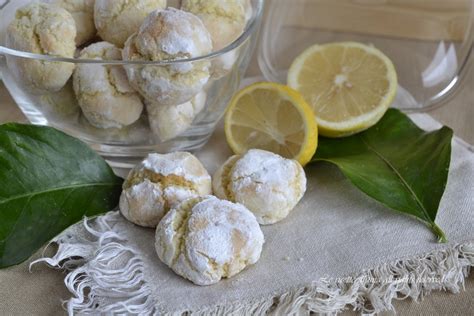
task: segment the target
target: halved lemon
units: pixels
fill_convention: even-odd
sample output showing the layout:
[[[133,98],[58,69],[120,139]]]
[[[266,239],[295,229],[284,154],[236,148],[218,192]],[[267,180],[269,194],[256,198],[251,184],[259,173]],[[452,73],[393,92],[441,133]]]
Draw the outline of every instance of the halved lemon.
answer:
[[[340,137],[350,135],[364,130],[376,124],[383,116],[393,101],[397,90],[397,75],[393,64],[390,59],[379,50],[374,47],[354,42],[343,42],[321,45],[315,45],[307,49],[294,61],[289,70],[288,79],[288,85],[301,93],[316,114],[320,134],[329,137]]]
[[[251,149],[261,149],[271,151],[284,157],[298,160],[304,166],[309,162],[316,152],[318,141],[318,131],[314,113],[310,107],[299,93],[284,85],[267,82],[261,82],[249,86],[240,91],[233,98],[225,115],[225,132],[228,144],[236,154],[242,154]]]

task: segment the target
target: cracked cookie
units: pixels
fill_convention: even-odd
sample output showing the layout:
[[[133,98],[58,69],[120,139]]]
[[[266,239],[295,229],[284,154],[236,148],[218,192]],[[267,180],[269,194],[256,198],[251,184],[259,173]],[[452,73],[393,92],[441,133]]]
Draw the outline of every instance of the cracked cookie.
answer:
[[[94,126],[98,128],[121,128],[131,125],[139,119],[144,107],[140,97],[132,88],[129,83],[125,71],[122,66],[104,65],[100,65],[84,63],[85,64],[78,64],[74,72],[73,79],[73,86],[79,104],[86,119]],[[81,51],[80,58],[106,60],[121,60],[121,50],[112,44],[107,42],[100,42],[91,45]]]
[[[217,283],[223,278],[231,278],[243,270],[248,266],[256,263],[260,257],[264,241],[264,236],[253,214],[244,206],[210,196],[188,199],[169,212],[157,226],[155,246],[159,258],[177,274],[189,280],[198,285],[209,285]]]
[[[44,3],[34,2],[17,10],[14,19],[8,26],[6,40],[8,47],[16,50],[59,57],[73,58],[76,49],[75,44],[76,30],[75,21],[69,12],[59,7]],[[63,62],[50,62],[42,60],[29,58],[20,58],[7,54],[7,65],[16,78],[32,93],[43,93],[59,91],[68,81],[74,71],[74,64]]]
[[[199,18],[190,13],[172,8],[164,10],[158,10],[151,13],[145,20],[139,31],[128,39],[123,50],[123,59],[127,61],[164,61],[183,60],[206,55],[212,52],[212,43],[209,33]],[[195,62],[181,62],[177,64],[163,65],[129,65],[125,66],[131,85],[145,98],[150,102],[162,105],[175,105],[187,102],[200,92],[210,77],[209,70],[210,63],[206,61],[197,61]]]
[[[93,40],[97,33],[94,22],[94,6],[95,0],[48,0],[53,4],[61,7],[71,13],[72,17],[74,18],[77,31],[77,34],[75,40],[77,46],[80,46],[84,44]]]
[[[211,36],[214,51],[221,50],[236,40],[243,32],[249,19],[251,18],[252,10],[248,0],[229,0],[225,1],[215,0],[182,0],[182,10],[193,13],[201,19],[208,30]],[[237,59],[238,55],[236,51],[232,51],[218,57],[213,60],[212,74],[214,78],[219,78],[225,75],[231,70]]]
[[[207,97],[205,92],[199,92],[191,101],[178,105],[162,105],[147,103],[147,110],[150,128],[155,135],[162,141],[168,141],[180,135],[189,129],[197,115],[204,109]]]
[[[261,150],[253,149],[241,156],[231,156],[214,175],[213,184],[214,193],[220,198],[243,204],[254,213],[259,223],[263,225],[272,224],[282,220],[287,217],[301,199],[306,191],[306,177],[303,168],[297,161],[286,159],[273,153]]]
[[[242,34],[247,22],[247,14],[244,0],[229,0],[225,1],[217,0],[182,0],[182,10],[193,13],[194,14],[201,19],[211,35],[214,50],[220,50],[237,39]]]
[[[131,222],[144,227],[155,227],[167,212],[181,202],[189,198],[211,194],[211,178],[207,171],[198,159],[190,153],[184,152],[176,152],[168,154],[151,154],[133,169],[132,169],[123,185],[123,191],[120,200],[120,210],[124,217]]]
[[[137,31],[147,16],[153,11],[159,9],[164,9],[166,6],[166,0],[96,0],[94,10],[94,20],[99,36],[104,40],[114,44],[119,47],[123,47],[128,37]]]

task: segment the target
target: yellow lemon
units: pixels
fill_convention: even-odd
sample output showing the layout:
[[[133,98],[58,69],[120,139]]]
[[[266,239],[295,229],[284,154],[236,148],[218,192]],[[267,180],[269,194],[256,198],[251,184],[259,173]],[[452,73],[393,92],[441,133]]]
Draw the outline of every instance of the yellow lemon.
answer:
[[[233,98],[225,115],[225,132],[228,144],[236,154],[242,154],[251,149],[257,148],[273,152],[287,158],[298,160],[303,166],[307,164],[316,152],[318,141],[318,130],[314,112],[299,93],[284,85],[266,82],[261,82],[249,86],[240,91]]]
[[[376,124],[383,116],[393,101],[397,90],[397,75],[393,64],[390,59],[379,50],[371,46],[353,42],[343,42],[321,45],[315,45],[307,49],[294,61],[289,70],[288,77],[288,85],[301,93],[316,114],[320,134],[329,137],[340,137],[350,135],[364,130]]]

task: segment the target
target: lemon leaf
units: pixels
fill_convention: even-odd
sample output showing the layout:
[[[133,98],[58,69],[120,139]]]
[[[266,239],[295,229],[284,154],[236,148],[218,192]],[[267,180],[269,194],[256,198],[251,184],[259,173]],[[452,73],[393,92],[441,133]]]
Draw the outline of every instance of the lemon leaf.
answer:
[[[341,139],[320,138],[318,151],[312,162],[325,161],[336,165],[353,184],[366,194],[390,208],[397,211],[414,216],[427,224],[438,237],[439,242],[447,242],[446,237],[441,228],[436,225],[435,221],[441,199],[446,187],[451,156],[451,140],[454,132],[447,126],[433,132],[426,132],[417,127],[406,115],[395,109],[390,109],[377,125],[359,134]]]
[[[0,127],[0,269],[20,263],[28,258],[43,245],[69,226],[79,221],[85,216],[94,216],[111,210],[117,206],[121,190],[122,179],[118,178],[105,161],[85,144],[74,138],[52,128],[17,124],[5,124]]]

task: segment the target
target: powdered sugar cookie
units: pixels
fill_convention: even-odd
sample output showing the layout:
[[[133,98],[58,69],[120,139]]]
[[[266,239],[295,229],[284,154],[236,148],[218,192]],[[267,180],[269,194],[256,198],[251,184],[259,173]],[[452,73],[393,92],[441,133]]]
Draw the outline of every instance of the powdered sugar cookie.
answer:
[[[104,40],[112,43],[119,47],[123,47],[128,37],[137,31],[147,16],[153,11],[159,9],[164,9],[166,6],[166,0],[95,0],[94,17],[96,27],[101,38]]]
[[[70,13],[59,7],[50,4],[34,2],[17,10],[14,20],[8,25],[6,40],[8,47],[22,51],[40,54],[70,58],[74,58],[75,48],[76,26],[73,18]],[[55,92],[60,90],[68,81],[74,69],[74,63],[56,62],[46,62],[42,60],[16,57],[7,54],[7,65],[14,75],[30,92],[39,93]]]
[[[211,35],[214,50],[220,50],[238,38],[242,33],[245,27],[247,21],[246,18],[247,14],[244,0],[229,0],[225,1],[217,0],[182,0],[182,9],[186,11],[194,14],[201,19]]]
[[[154,134],[162,141],[168,141],[180,135],[189,129],[197,115],[203,110],[206,102],[206,92],[199,92],[191,101],[178,105],[162,105],[147,103],[147,110],[150,127]]]
[[[229,278],[239,273],[248,266],[256,263],[260,257],[264,240],[263,234],[253,214],[243,206],[226,201],[220,200],[212,196],[188,199],[169,212],[157,226],[155,248],[160,259],[176,273],[198,285],[210,285],[218,282],[223,278]]]
[[[122,66],[113,66],[109,65],[105,66],[92,64],[78,64],[73,77],[73,84],[76,97],[85,117],[94,126],[100,128],[120,128],[131,125],[139,119],[144,107],[139,95],[132,88],[129,84],[125,71]],[[107,42],[100,42],[91,45],[84,49],[79,58],[109,60],[121,60],[121,50],[112,44]]]
[[[224,165],[216,172],[213,181],[214,192],[218,197],[242,204],[254,213],[259,223],[264,225],[276,223],[287,217],[301,199],[306,191],[306,178],[303,168],[297,161],[286,159],[280,156],[266,151],[254,149],[242,156],[234,156],[228,159]]]
[[[61,7],[70,12],[75,21],[77,32],[75,40],[77,46],[79,46],[93,40],[97,33],[94,22],[94,8],[95,0],[48,0],[53,4]]]
[[[182,152],[177,152],[169,154],[151,154],[131,171],[128,176],[123,185],[123,191],[120,200],[120,211],[126,219],[138,225],[146,227],[155,227],[161,219],[170,209],[186,199],[199,196],[207,195],[211,193],[211,177],[198,159],[190,153]]]
[[[225,1],[215,0],[182,0],[182,9],[196,15],[201,19],[211,35],[214,51],[221,50],[236,40],[242,34],[251,15],[251,6],[247,0],[229,0]],[[213,60],[213,64],[212,71],[213,77],[218,78],[223,76],[229,72],[237,61],[238,55],[237,51],[231,51]]]
[[[124,60],[137,61],[168,61],[192,58],[209,54],[212,50],[212,42],[209,34],[202,22],[193,14],[172,8],[165,10],[155,11],[146,18],[138,33],[134,34],[127,40],[123,53]],[[143,66],[139,65],[129,65],[125,67],[131,84],[138,91],[150,102],[162,105],[176,105],[190,101],[196,94],[200,92],[209,79],[209,62],[205,61],[192,62],[158,66],[150,65]]]

